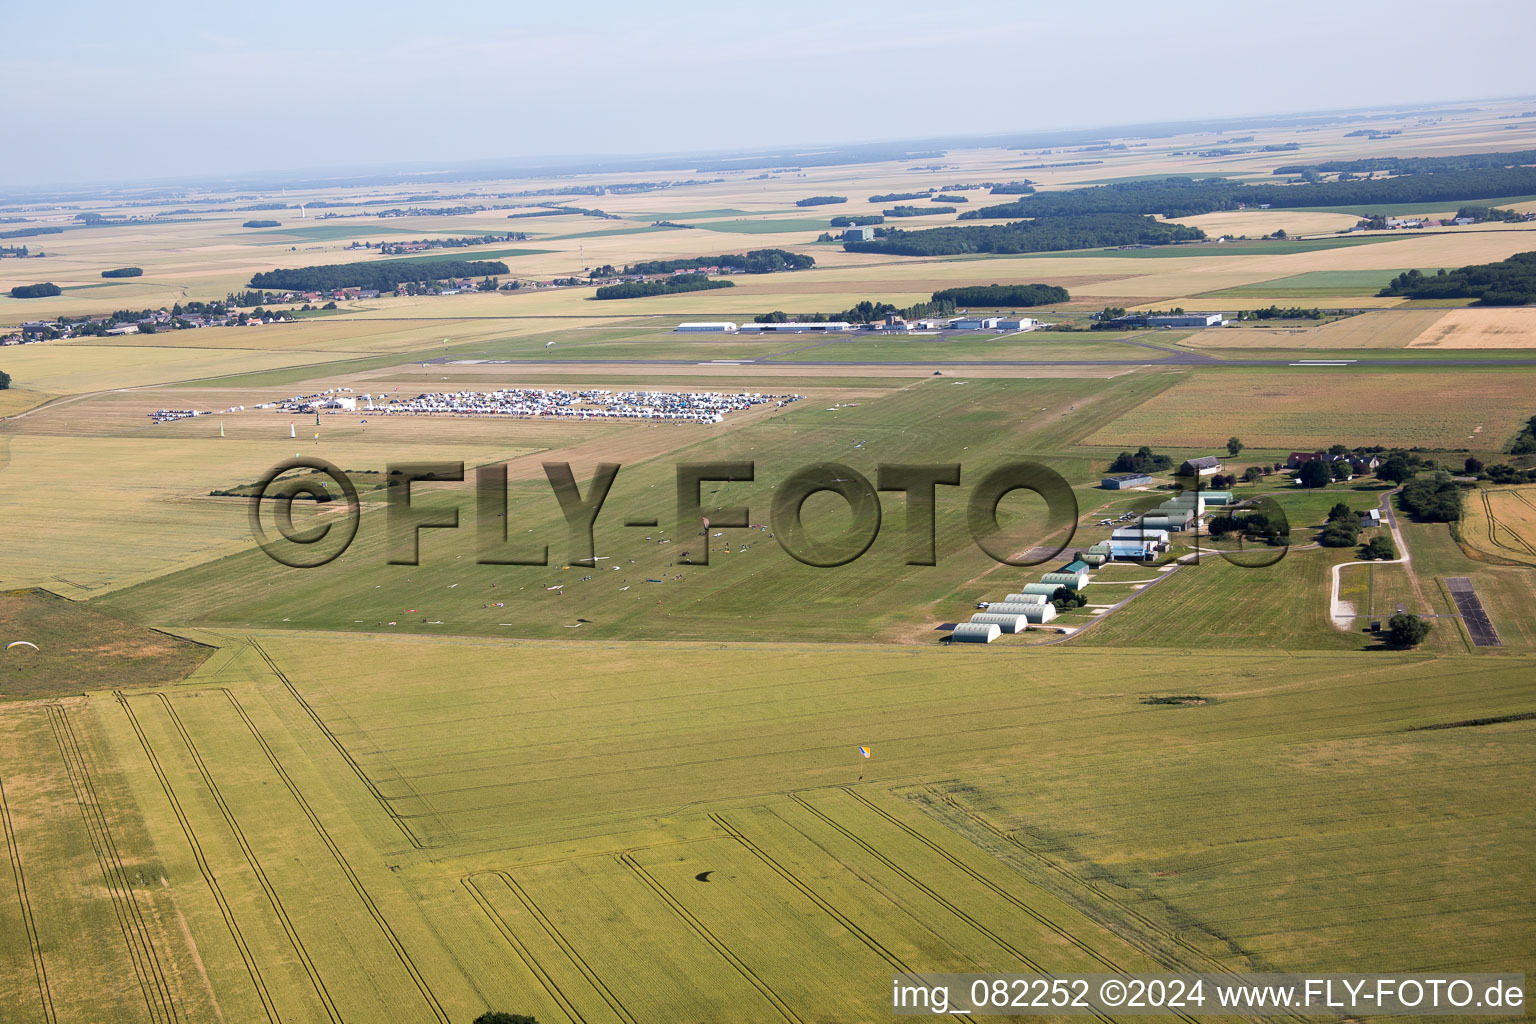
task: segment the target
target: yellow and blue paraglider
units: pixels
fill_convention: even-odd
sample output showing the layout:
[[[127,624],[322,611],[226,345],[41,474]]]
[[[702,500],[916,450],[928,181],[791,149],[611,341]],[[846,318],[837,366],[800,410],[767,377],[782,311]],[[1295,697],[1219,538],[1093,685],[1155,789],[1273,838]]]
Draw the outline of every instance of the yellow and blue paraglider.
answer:
[[[21,640],[9,642],[6,646],[7,650],[20,646],[30,647],[35,651],[39,650],[36,644],[29,641]]]
[[[867,746],[862,745],[857,748],[864,759],[869,759],[871,756],[871,749]]]

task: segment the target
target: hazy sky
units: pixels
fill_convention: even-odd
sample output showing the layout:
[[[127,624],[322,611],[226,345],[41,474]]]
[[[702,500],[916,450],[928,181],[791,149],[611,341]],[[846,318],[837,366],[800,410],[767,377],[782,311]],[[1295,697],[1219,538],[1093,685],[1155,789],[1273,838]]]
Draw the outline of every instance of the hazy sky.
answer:
[[[86,0],[62,4],[4,4],[0,65],[7,83],[0,185],[30,185],[372,164],[571,154],[654,153],[1073,127],[1536,93],[1536,62],[1529,57],[1536,10],[1531,0],[1210,2],[1066,2],[770,0],[762,3],[576,1],[535,5],[506,0],[423,3],[267,0],[261,3]]]

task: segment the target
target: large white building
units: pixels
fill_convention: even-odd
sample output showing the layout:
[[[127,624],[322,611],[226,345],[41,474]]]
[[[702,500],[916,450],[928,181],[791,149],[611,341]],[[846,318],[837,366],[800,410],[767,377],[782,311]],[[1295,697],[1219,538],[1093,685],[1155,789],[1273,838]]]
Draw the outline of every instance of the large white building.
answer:
[[[731,322],[686,322],[678,325],[675,332],[682,333],[734,333],[738,331],[738,324]]]
[[[739,328],[739,332],[766,333],[830,333],[845,332],[852,329],[852,325],[846,322],[798,322],[791,321],[776,323],[758,323],[742,324]]]

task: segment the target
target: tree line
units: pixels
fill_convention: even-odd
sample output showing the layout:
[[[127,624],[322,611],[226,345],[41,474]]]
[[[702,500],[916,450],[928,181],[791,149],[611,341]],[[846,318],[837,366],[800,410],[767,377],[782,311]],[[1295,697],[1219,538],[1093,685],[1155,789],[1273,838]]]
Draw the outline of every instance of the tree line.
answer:
[[[1443,269],[1430,276],[1415,269],[1399,275],[1377,294],[1381,296],[1403,296],[1414,299],[1475,298],[1480,306],[1516,306],[1536,303],[1536,251],[1514,255],[1500,262],[1467,266],[1448,272]]]
[[[1249,185],[1231,179],[1176,177],[1124,182],[1030,196],[1020,201],[967,211],[959,219],[990,219],[1076,215],[1092,213],[1155,214],[1175,218],[1235,209],[1240,205],[1292,209],[1301,207],[1433,202],[1470,200],[1536,194],[1536,167],[1512,167],[1411,174],[1399,177],[1284,185]]]
[[[105,279],[116,278],[129,278],[142,276],[143,272],[142,268],[136,267],[125,267],[102,271],[100,276]]]
[[[454,278],[484,276],[509,273],[507,265],[501,261],[425,260],[401,260],[381,262],[314,266],[261,272],[251,276],[251,287],[290,291],[321,291],[352,287],[375,289],[382,291],[392,290],[404,283],[424,283]]]
[[[1326,173],[1356,173],[1382,171],[1403,174],[1502,168],[1536,163],[1536,150],[1529,149],[1520,151],[1474,153],[1434,157],[1410,157],[1382,156],[1345,160],[1334,160],[1311,164],[1295,164],[1278,167],[1272,172],[1276,175],[1297,174],[1309,169]]]
[[[1070,302],[1070,296],[1065,288],[1042,284],[1008,285],[990,284],[956,287],[937,291],[932,294],[933,300],[951,302],[957,306],[994,308],[1011,307],[1029,307]]]
[[[810,207],[822,205],[827,205],[838,204],[847,202],[847,197],[841,196],[824,195],[826,196],[814,196],[802,199],[796,201],[795,205],[798,207]]]
[[[885,219],[884,214],[866,214],[862,215],[834,216],[830,221],[830,227],[844,227],[865,226],[882,224]]]
[[[728,280],[712,279],[702,274],[684,274],[657,281],[627,282],[599,287],[593,298],[601,300],[637,298],[713,289],[734,287],[734,282]]]
[[[863,300],[847,310],[831,314],[813,313],[791,315],[779,310],[754,317],[754,321],[760,323],[781,323],[793,321],[804,323],[844,322],[849,323],[870,323],[883,320],[888,316],[893,315],[908,319],[932,316],[946,316],[955,313],[955,304],[948,300],[937,299],[929,302],[920,302],[908,307],[898,307],[892,303]]]
[[[816,264],[813,257],[778,249],[758,249],[739,254],[643,261],[627,265],[624,272],[628,274],[658,274],[714,266],[751,274],[810,269]]]
[[[956,208],[952,206],[938,206],[927,208],[923,208],[906,205],[897,205],[897,206],[883,210],[883,215],[887,217],[909,217],[936,214],[956,213]]]
[[[1206,236],[1202,229],[1156,221],[1151,217],[1109,213],[1013,222],[1005,225],[949,226],[916,231],[893,230],[881,239],[844,242],[845,251],[917,256],[955,255],[969,253],[1025,253],[1129,245],[1164,245],[1176,242],[1203,240]]]

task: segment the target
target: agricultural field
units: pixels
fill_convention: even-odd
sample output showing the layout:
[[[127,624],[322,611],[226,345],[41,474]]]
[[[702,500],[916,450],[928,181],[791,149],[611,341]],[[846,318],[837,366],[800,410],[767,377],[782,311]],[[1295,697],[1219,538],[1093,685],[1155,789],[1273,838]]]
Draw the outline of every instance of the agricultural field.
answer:
[[[0,347],[0,647],[0,1020],[7,1024],[469,1023],[490,1008],[563,1024],[881,1020],[892,972],[1536,971],[1530,813],[1514,795],[1536,786],[1530,683],[1536,660],[1536,488],[1477,486],[1456,529],[1397,512],[1406,561],[1380,565],[1316,542],[1331,507],[1376,508],[1394,487],[1371,477],[1304,492],[1278,471],[1232,489],[1285,511],[1292,547],[1267,568],[1235,566],[1186,533],[1159,562],[1095,569],[1082,609],[989,646],[948,643],[954,625],[1112,533],[1102,522],[1169,497],[1169,471],[1137,491],[1100,487],[1113,458],[1146,445],[1172,460],[1221,453],[1229,473],[1336,444],[1413,448],[1444,466],[1500,461],[1534,407],[1536,316],[1529,308],[1429,308],[1375,293],[1404,268],[1462,267],[1536,249],[1533,223],[1341,235],[1367,207],[1228,211],[1177,219],[1233,240],[1161,247],[920,257],[851,252],[817,238],[837,215],[880,213],[877,195],[954,187],[974,208],[1009,201],[989,185],[1028,178],[1044,193],[1105,181],[1201,173],[1274,184],[1274,167],[1383,153],[1436,157],[1536,145],[1524,100],[1426,115],[1401,109],[1254,129],[1252,148],[1192,159],[1223,139],[1205,128],[1091,148],[983,146],[870,163],[443,180],[439,175],[299,181],[282,191],[218,184],[18,200],[5,226],[62,228],[17,239],[47,255],[0,261],[0,336],[26,321],[221,299],[268,270],[380,260],[378,243],[527,232],[527,239],[436,249],[422,259],[503,259],[520,289],[341,300],[296,322]],[[336,387],[378,396],[529,387],[800,395],[704,423],[277,412],[255,406]],[[1027,312],[1062,329],[901,337],[677,334],[678,322],[840,312],[866,300],[907,307],[955,285],[1035,283],[1065,287],[1071,300]],[[356,478],[363,495],[356,542],[314,570],[281,566],[254,544],[249,495],[268,467],[295,456],[318,456]],[[811,464],[878,483],[883,465],[959,465],[961,485],[935,487],[932,565],[920,564],[924,521],[899,488],[879,491],[879,517],[819,492],[800,509],[810,539],[858,555],[832,567],[793,558],[775,488]],[[729,276],[733,288],[598,301],[588,275],[599,267],[770,248],[814,256],[813,270]],[[1196,331],[1088,332],[1089,314],[1110,307],[1236,311],[1273,304],[1346,310],[1347,316]],[[990,470],[1023,460],[1060,474],[1074,507],[1054,512],[1023,487],[977,511],[967,501]],[[620,464],[586,550],[546,475],[562,462],[588,501],[600,464]],[[417,532],[391,521],[391,468],[463,464],[465,479],[415,482],[410,506],[439,520]],[[1430,617],[1431,635],[1407,651],[1360,627],[1402,609]],[[1475,647],[1448,581],[1474,587],[1501,645]],[[698,514],[678,512],[678,466],[732,462],[700,485]],[[476,471],[505,469],[505,508],[477,504]],[[295,531],[341,522],[339,502],[293,508]],[[1357,618],[1341,629],[1329,613],[1336,569],[1341,593]],[[906,231],[956,223],[955,213],[886,221]],[[10,286],[47,280],[61,296],[11,299]],[[1443,202],[1368,209],[1373,213],[1454,212]],[[990,510],[999,525],[990,555],[975,538]],[[157,408],[210,413],[157,425]],[[1362,143],[1359,123],[1403,134]]]
[[[1480,489],[1468,495],[1464,504],[1466,517],[1461,527],[1460,536],[1465,543],[1495,562],[1509,562],[1536,567],[1536,487],[1515,486]]]
[[[1104,446],[1147,444],[1186,448],[1218,446],[1235,433],[1255,447],[1291,448],[1326,447],[1335,443],[1369,445],[1390,442],[1402,446],[1499,451],[1512,439],[1524,417],[1533,382],[1526,372],[1514,369],[1452,369],[1338,372],[1336,368],[1194,370],[1179,383],[1085,438],[1085,443]]]

